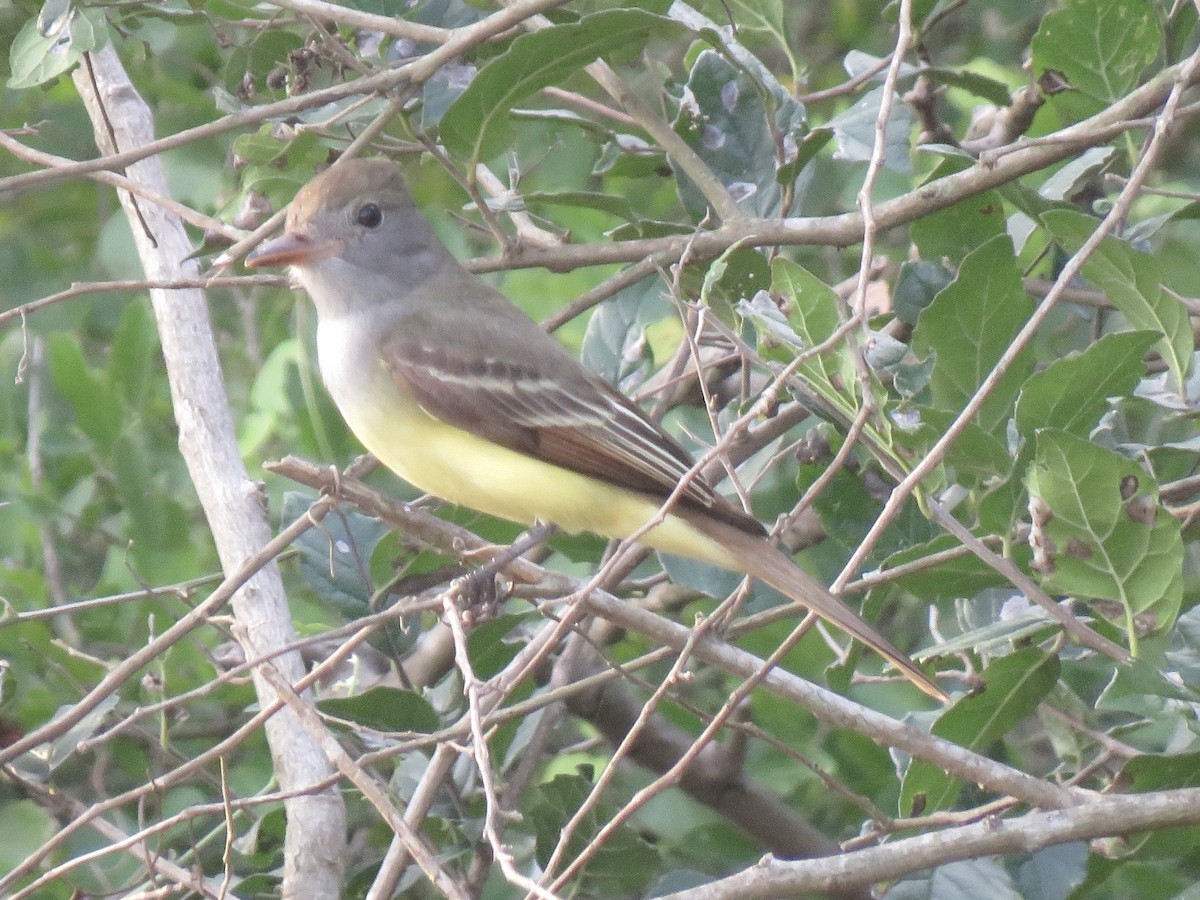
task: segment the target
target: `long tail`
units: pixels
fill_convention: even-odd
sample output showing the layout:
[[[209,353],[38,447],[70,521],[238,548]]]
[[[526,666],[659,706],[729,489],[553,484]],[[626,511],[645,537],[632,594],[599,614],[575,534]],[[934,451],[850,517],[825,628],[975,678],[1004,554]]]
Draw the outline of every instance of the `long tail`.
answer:
[[[927,694],[943,702],[949,701],[948,695],[881,633],[828,591],[824,586],[763,537],[750,534],[732,525],[704,515],[686,515],[688,522],[696,529],[734,554],[740,570],[768,584],[870,647],[894,665],[915,685]]]

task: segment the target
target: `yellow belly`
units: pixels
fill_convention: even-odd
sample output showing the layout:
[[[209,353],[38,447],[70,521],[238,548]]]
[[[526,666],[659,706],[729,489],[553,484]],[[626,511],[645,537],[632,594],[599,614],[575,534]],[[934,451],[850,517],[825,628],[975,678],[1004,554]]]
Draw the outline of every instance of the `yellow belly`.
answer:
[[[368,362],[359,354],[346,352],[337,331],[322,323],[318,336],[323,377],[346,422],[365,447],[394,472],[419,489],[449,501],[495,516],[529,525],[536,520],[550,522],[569,532],[589,531],[610,538],[627,538],[658,516],[659,505],[644,496],[541,461],[493,443],[431,417],[410,398],[402,394],[377,359]],[[740,571],[736,558],[676,516],[670,515],[638,540],[649,546]]]
[[[627,538],[658,515],[658,505],[638,494],[541,461],[481,439],[465,431],[433,419],[416,407],[404,416],[379,417],[370,411],[342,409],[349,426],[366,447],[394,472],[418,488],[442,499],[506,519],[531,525],[535,520],[551,522],[569,532],[587,531],[613,538]],[[648,546],[736,568],[730,554],[677,517],[670,515],[639,539]]]

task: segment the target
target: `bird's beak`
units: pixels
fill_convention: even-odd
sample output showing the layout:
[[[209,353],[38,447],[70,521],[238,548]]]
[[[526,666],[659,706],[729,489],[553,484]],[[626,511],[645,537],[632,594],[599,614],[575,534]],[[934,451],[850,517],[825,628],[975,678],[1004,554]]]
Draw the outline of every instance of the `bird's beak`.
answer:
[[[333,240],[317,241],[305,235],[288,232],[281,236],[260,245],[244,259],[244,265],[248,268],[255,268],[264,266],[305,265],[336,255],[341,249],[341,242]]]

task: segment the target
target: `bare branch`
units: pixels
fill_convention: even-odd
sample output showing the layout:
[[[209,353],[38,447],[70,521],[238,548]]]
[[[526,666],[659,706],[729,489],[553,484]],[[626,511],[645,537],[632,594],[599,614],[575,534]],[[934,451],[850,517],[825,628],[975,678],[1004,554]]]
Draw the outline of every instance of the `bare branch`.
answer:
[[[1200,824],[1200,789],[1185,789],[1138,795],[1096,798],[1081,806],[1053,812],[1032,813],[1014,820],[987,819],[982,822],[910,838],[825,859],[797,862],[768,860],[731,877],[680,893],[666,895],[663,900],[744,900],[808,894],[887,881],[912,872],[960,860],[1013,853],[1030,853],[1057,844],[1139,833],[1148,830]]]

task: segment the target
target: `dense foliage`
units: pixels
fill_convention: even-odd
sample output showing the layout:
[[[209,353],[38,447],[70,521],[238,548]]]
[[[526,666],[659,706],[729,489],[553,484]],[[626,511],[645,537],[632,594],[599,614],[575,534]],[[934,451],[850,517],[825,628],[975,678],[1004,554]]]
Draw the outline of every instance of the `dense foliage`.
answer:
[[[9,48],[0,101],[0,368],[0,895],[56,898],[172,887],[199,896],[309,896],[327,878],[349,896],[786,896],[878,886],[892,897],[1194,897],[1200,837],[1200,428],[1200,279],[1194,84],[1200,79],[1196,6],[1163,0],[924,0],[796,3],[785,0],[479,0],[125,0],[0,0],[0,42]],[[519,528],[418,498],[388,472],[329,474],[361,452],[319,384],[308,302],[280,277],[242,274],[243,242],[318,169],[344,152],[395,157],[444,241],[701,456],[803,562],[928,667],[954,699],[937,705],[825,626],[796,630],[804,612],[724,571],[625,549],[614,563],[593,536],[555,534],[516,563],[491,557]],[[241,501],[286,536],[271,545],[230,535],[219,514]],[[158,217],[183,217],[195,259],[156,257]],[[157,143],[128,144],[125,73],[146,102]],[[237,432],[187,386],[195,374],[219,377]],[[207,430],[236,449],[249,475],[203,457]],[[173,317],[203,285],[212,336]],[[221,364],[185,371],[174,350],[212,341]],[[257,602],[278,561],[291,619]],[[496,573],[500,609],[490,618],[462,609]],[[154,175],[142,158],[161,159],[170,184],[124,190]],[[263,574],[221,614],[239,571]],[[295,653],[253,641],[266,622]],[[315,676],[291,694],[301,661]]]

